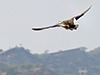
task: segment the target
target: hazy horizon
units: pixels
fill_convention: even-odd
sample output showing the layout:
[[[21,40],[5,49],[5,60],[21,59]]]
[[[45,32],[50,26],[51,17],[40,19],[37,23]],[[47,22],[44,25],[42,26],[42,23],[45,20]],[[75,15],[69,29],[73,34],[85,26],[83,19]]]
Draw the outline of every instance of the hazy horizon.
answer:
[[[30,0],[3,0],[5,1],[0,1],[0,42],[0,49],[6,50],[20,44],[24,47],[31,50],[32,53],[42,53],[46,50],[48,50],[51,52],[55,52],[61,50],[66,50],[75,48],[80,47],[85,47],[91,50],[100,46],[100,33],[99,35],[100,29],[100,24],[99,19],[100,13],[100,1],[98,0],[97,1],[93,0],[81,0],[83,1],[77,0],[62,0],[64,1],[58,0],[44,0],[40,1]],[[47,30],[39,31],[40,32],[32,31],[31,28],[34,27],[43,27],[52,25],[57,23],[60,21],[69,19],[81,13],[87,9],[91,4],[92,6],[92,7],[84,16],[80,18],[77,22],[79,25],[79,26],[78,30],[70,31],[71,30],[66,30],[62,28],[56,28]]]

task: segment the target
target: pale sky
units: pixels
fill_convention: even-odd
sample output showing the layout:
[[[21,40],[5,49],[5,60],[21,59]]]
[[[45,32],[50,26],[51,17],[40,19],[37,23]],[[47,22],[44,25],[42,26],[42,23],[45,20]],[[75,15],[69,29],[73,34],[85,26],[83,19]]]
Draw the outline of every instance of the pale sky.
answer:
[[[0,0],[0,49],[7,50],[11,47],[12,48],[20,44],[27,49],[30,49],[32,53],[42,53],[46,50],[48,50],[51,52],[55,52],[60,50],[64,50],[71,49],[79,47],[86,47],[90,50],[100,46],[100,0]],[[62,28],[56,28],[47,30],[39,31],[40,32],[32,31],[31,28],[34,27],[43,27],[52,25],[58,23],[58,21],[66,20],[71,18],[81,13],[87,9],[91,4],[92,6],[92,7],[84,16],[80,18],[77,22],[80,26],[79,26],[78,30],[70,31],[71,30],[66,30]]]

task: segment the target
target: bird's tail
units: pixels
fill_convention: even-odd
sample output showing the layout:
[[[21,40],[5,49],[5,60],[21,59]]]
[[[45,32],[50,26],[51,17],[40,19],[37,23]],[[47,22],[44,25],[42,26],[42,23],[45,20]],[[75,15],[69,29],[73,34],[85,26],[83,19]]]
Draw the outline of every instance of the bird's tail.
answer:
[[[61,27],[61,25],[52,25],[54,26],[50,26],[41,28],[32,28],[32,30],[37,30],[35,31],[42,30],[52,28],[57,27]]]

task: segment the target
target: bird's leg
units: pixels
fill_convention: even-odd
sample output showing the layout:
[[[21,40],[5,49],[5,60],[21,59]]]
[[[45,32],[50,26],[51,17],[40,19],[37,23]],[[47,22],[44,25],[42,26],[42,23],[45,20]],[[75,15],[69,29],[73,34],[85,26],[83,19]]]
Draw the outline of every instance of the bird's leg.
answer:
[[[72,28],[68,29],[72,31],[74,29]]]

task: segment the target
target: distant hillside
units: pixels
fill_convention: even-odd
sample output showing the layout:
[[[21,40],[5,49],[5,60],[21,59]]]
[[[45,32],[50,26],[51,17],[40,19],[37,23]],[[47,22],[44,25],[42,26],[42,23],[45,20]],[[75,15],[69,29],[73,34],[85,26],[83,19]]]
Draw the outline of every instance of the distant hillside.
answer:
[[[58,74],[51,70],[43,67],[41,66],[39,65],[41,64],[33,64],[35,65],[31,64],[27,64],[17,65],[18,66],[14,65],[8,65],[0,62],[0,75],[58,75]]]
[[[10,64],[18,64],[29,63],[34,64],[32,63],[37,63],[39,59],[34,55],[32,54],[27,50],[26,50],[22,47],[17,47],[10,49],[6,51],[2,51],[0,54],[0,61]]]
[[[20,73],[16,75],[58,75],[58,74],[51,70],[47,68],[41,67],[36,67],[38,68],[34,68],[26,69],[18,70],[17,73]]]
[[[92,70],[90,69],[94,67],[92,66],[96,66],[100,65],[100,62],[97,62],[99,61],[93,58],[89,55],[88,54],[83,48],[83,50],[80,48],[75,48],[77,49],[73,49],[65,51],[58,52],[49,54],[50,55],[44,55],[44,57],[42,63],[44,63],[44,66],[53,70],[56,72],[61,74],[62,73],[66,73],[64,74],[72,73],[70,74],[76,73],[73,75],[78,75],[78,72],[79,68],[85,69],[83,68],[88,68],[88,71],[91,72]]]
[[[97,48],[89,52],[90,55],[94,57],[99,59],[100,57],[100,47]]]
[[[45,68],[41,67],[43,68],[39,67],[41,68],[36,68],[28,70],[23,70],[18,73],[21,73],[21,75],[59,75],[53,71],[49,69]],[[23,71],[24,71],[24,72],[23,73]]]
[[[69,74],[74,75],[78,75],[79,68],[84,69],[86,68],[88,72],[87,71],[87,75],[100,75],[100,58],[99,60],[100,54],[100,47],[93,50],[94,51],[86,52],[85,49],[87,48],[83,47],[82,47],[74,49],[62,51],[57,52],[53,53],[43,54],[31,54],[28,50],[23,48],[24,47],[17,47],[10,49],[6,51],[1,51],[0,54],[0,61],[8,64],[15,64],[19,65],[27,63],[30,64],[34,64],[39,63],[43,64],[43,68],[44,67],[47,69],[49,69],[57,73],[58,74],[64,74],[68,75]],[[27,70],[30,71],[32,70]]]
[[[91,57],[99,61],[97,62],[100,62],[100,47],[99,47],[97,48],[96,48],[88,53]]]

